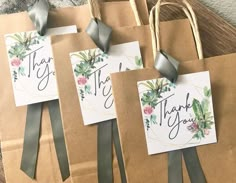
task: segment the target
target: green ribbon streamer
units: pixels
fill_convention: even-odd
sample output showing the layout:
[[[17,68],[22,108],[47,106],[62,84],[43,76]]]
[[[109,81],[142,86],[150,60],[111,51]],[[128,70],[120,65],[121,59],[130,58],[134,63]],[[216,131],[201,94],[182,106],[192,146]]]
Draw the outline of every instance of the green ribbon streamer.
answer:
[[[38,156],[39,144],[41,125],[42,107],[43,103],[33,104],[28,106],[25,131],[23,149],[21,164],[21,170],[27,174],[30,178],[35,179],[35,176]],[[66,148],[64,136],[62,123],[59,105],[59,100],[48,101],[48,105],[51,123],[53,134],[54,142],[60,169],[62,180],[65,181],[70,175],[69,166]]]
[[[182,171],[182,152],[181,150],[177,150],[175,151],[169,152],[168,155],[168,183],[181,183],[183,182]]]
[[[27,112],[26,123],[24,137],[23,150],[21,164],[21,170],[25,172],[27,175],[33,179],[35,179],[35,175],[37,162],[39,143],[40,132],[41,126],[42,106],[42,103],[38,103],[36,104],[28,105]]]
[[[179,62],[175,59],[169,55],[165,52],[163,51],[161,51],[157,53],[157,58],[156,56],[154,67],[165,77],[169,80],[174,83],[177,81],[178,75],[178,68]]]
[[[185,162],[188,172],[191,182],[192,183],[205,183],[207,182],[203,171],[198,157],[197,151],[195,147],[191,147],[193,148],[182,149]]]
[[[116,119],[112,119],[114,120],[105,121],[98,124],[98,182],[101,183],[111,183],[113,182],[113,178],[112,151],[112,143],[114,140],[115,149],[117,157],[120,173],[122,183],[126,183],[127,181],[126,177],[125,170],[122,153],[121,148],[117,123]]]
[[[62,180],[65,181],[70,175],[68,159],[67,154],[66,147],[63,130],[62,122],[59,104],[59,100],[48,101],[49,112],[51,121],[53,135],[55,147],[59,164]]]
[[[40,35],[42,36],[46,33],[47,25],[48,16],[49,8],[49,4],[47,0],[35,0],[34,4],[29,8],[28,13],[35,27]]]
[[[123,183],[127,183],[127,181],[126,177],[124,164],[121,148],[119,135],[117,123],[117,119],[113,120],[113,125],[112,123],[113,129],[113,139],[115,147],[115,149],[116,153],[119,166],[120,174],[121,178],[121,182]]]
[[[112,31],[112,28],[105,24],[100,20],[96,18],[94,19],[92,18],[86,30],[87,33],[97,46],[105,53],[107,53],[109,50],[110,43]]]
[[[98,124],[98,142],[97,146],[98,152],[97,156],[98,162],[98,182],[101,183],[112,183],[113,181],[113,175],[112,156],[112,120],[108,121],[105,121]]]

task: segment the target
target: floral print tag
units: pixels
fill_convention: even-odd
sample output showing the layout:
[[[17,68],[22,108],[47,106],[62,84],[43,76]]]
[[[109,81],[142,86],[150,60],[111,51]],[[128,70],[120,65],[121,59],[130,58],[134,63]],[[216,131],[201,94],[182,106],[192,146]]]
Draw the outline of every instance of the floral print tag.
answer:
[[[190,74],[180,75],[176,84],[172,83],[167,78],[162,78],[144,81],[141,81],[137,83],[142,114],[148,150],[149,155],[160,153],[196,146],[208,144],[217,142],[213,109],[211,89],[209,71]]]
[[[100,49],[94,49],[88,50],[72,53],[70,55],[74,77],[81,108],[84,124],[87,125],[96,123],[116,118],[115,110],[113,103],[112,88],[110,78],[110,73],[125,71],[129,70],[142,69],[143,67],[140,50],[138,42],[132,42],[113,46],[112,45],[108,54],[103,53]]]
[[[66,26],[68,27],[63,27],[48,29],[46,36],[41,36],[36,32],[38,31],[22,32],[5,35],[5,40],[6,44],[12,82],[16,106],[20,106],[46,101],[53,100],[58,98],[56,81],[54,72],[54,67],[53,60],[49,35],[55,35],[71,33],[76,33],[77,31],[76,26]]]

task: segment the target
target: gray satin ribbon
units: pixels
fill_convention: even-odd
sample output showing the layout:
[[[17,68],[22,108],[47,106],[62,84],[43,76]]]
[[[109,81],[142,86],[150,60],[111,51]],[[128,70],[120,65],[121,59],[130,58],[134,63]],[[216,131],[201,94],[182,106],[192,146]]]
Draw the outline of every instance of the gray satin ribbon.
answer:
[[[117,123],[116,119],[112,120],[106,121],[98,124],[98,182],[101,183],[113,183],[113,164],[112,166],[113,158],[112,143],[114,140],[114,144],[118,162],[120,172],[121,180],[122,183],[126,183],[127,181],[126,177],[125,170],[122,153],[121,148]]]
[[[62,180],[65,181],[70,175],[69,166],[66,148],[63,130],[62,122],[59,104],[59,100],[52,100],[54,101],[49,101],[48,104],[49,111],[51,123],[53,135],[55,147],[59,164]]]
[[[36,168],[37,164],[39,145],[40,133],[41,129],[42,103],[33,104],[28,106],[26,121],[24,140],[22,157],[21,164],[21,170],[27,174],[30,178],[35,179]],[[58,99],[53,101],[49,101],[48,104],[49,111],[51,123],[53,134],[54,142],[60,169],[61,174],[63,181],[67,179],[70,175],[68,159],[67,155],[65,142],[63,130],[61,117]]]
[[[188,172],[191,182],[192,183],[205,183],[207,182],[203,171],[198,157],[197,151],[195,147],[191,147],[193,148],[183,149],[183,151],[182,149],[185,162]]]
[[[116,153],[119,166],[120,174],[121,178],[121,182],[123,183],[127,183],[127,181],[126,177],[124,164],[121,148],[119,134],[118,130],[117,121],[115,118],[113,121],[112,127],[113,125],[113,139],[115,147],[115,149]]]
[[[35,0],[34,4],[29,8],[28,13],[31,19],[34,24],[35,27],[40,35],[42,36],[46,33],[47,25],[48,15],[49,9],[49,5],[48,0]]]
[[[155,60],[155,64],[154,67],[165,77],[169,80],[174,83],[177,81],[178,75],[178,70],[179,62],[175,59],[163,51],[161,51],[157,53],[157,56]]]
[[[27,112],[26,123],[24,137],[23,150],[21,164],[21,170],[25,172],[27,175],[33,179],[35,179],[35,175],[37,162],[38,153],[39,145],[39,141],[41,125],[42,107],[42,103],[38,103],[36,104],[28,105]]]
[[[177,150],[175,151],[169,152],[168,155],[168,183],[181,183],[183,182],[182,171],[182,152],[181,150]]]
[[[110,43],[112,31],[112,28],[105,24],[100,20],[96,18],[95,19],[91,19],[91,20],[86,30],[87,33],[98,47],[105,53],[107,53],[109,50]]]
[[[113,183],[113,173],[112,158],[113,160],[112,153],[112,120],[108,121],[105,121],[98,124],[98,142],[97,146],[98,152],[97,156],[98,162],[98,182],[101,183]]]

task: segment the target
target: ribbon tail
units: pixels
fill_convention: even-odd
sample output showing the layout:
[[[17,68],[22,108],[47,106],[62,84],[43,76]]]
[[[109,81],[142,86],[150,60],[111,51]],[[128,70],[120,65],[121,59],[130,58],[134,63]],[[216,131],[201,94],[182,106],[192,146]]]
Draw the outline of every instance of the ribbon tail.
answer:
[[[36,103],[38,104],[34,104],[28,105],[27,112],[26,123],[24,137],[23,151],[22,155],[21,166],[21,170],[27,174],[30,178],[35,179],[36,169],[38,156],[39,144],[40,133],[41,127],[42,107],[42,103]]]
[[[28,10],[28,15],[29,13],[30,18],[34,24],[39,34],[42,36],[46,33],[47,25],[48,16],[49,10],[49,4],[47,0],[36,0],[32,7]]]
[[[116,118],[114,121],[113,119],[113,137],[116,153],[119,166],[121,178],[121,182],[124,183],[128,182],[127,181],[125,171],[124,163],[122,153],[120,141],[118,129],[117,122]]]
[[[112,152],[112,144],[113,146],[112,139],[112,120],[108,121],[105,121],[98,124],[98,158],[98,182],[101,183],[113,183],[113,170],[112,159],[113,161]]]
[[[51,123],[53,135],[55,147],[59,164],[62,180],[65,181],[70,175],[68,159],[66,148],[66,146],[64,136],[62,122],[60,110],[59,105],[59,100],[48,101],[49,114],[50,114]]]
[[[168,183],[181,183],[183,182],[182,169],[182,152],[181,150],[178,150],[174,151],[168,152]]]
[[[185,162],[188,172],[191,182],[192,183],[206,183],[206,179],[200,163],[198,156],[197,151],[195,147],[191,147],[193,148],[182,149]]]

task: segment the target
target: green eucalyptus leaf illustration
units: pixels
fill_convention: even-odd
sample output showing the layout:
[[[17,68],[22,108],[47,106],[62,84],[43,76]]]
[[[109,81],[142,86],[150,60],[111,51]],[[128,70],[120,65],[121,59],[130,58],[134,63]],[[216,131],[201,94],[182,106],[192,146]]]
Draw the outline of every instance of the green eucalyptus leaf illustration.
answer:
[[[154,85],[151,81],[147,81],[147,83],[152,90],[155,90],[155,86]]]
[[[198,132],[200,138],[204,138],[205,137],[204,133],[202,129],[201,128]]]
[[[18,68],[18,72],[21,76],[25,76],[24,69],[24,67],[20,67]]]
[[[135,64],[139,67],[143,66],[142,60],[141,57],[135,56]]]
[[[213,119],[214,121],[214,118],[212,114],[213,113],[209,111],[210,106],[210,102],[209,98],[211,95],[211,90],[206,87],[205,86],[203,90],[204,96],[204,97],[201,102],[199,100],[195,99],[194,98],[192,106],[196,119],[195,123],[194,121],[190,126],[186,127],[194,134],[192,138],[198,139],[198,140],[206,137],[211,132],[208,130],[212,129],[212,125],[214,124]]]
[[[157,124],[157,116],[155,115],[151,115],[150,119],[153,124]]]
[[[82,102],[83,101],[85,97],[84,94],[84,92],[81,88],[80,90],[80,94]]]
[[[211,95],[211,89],[208,89],[208,87],[204,87],[204,96],[206,97],[210,97]]]
[[[87,94],[91,94],[91,86],[89,85],[85,85],[85,93]]]
[[[193,135],[193,140],[195,137],[198,141],[200,138],[200,137],[198,133],[197,133]]]
[[[16,71],[13,71],[13,74],[14,82],[16,82],[18,78],[17,73]]]
[[[209,100],[205,98],[205,99],[202,100],[201,105],[202,109],[204,112],[205,115],[207,113],[209,108],[210,102]]]
[[[203,112],[202,107],[199,101],[200,100],[194,99],[193,102],[193,110],[196,117],[198,121],[202,120],[203,118]]]
[[[149,119],[146,119],[145,122],[147,130],[147,132],[150,128],[150,123]]]

